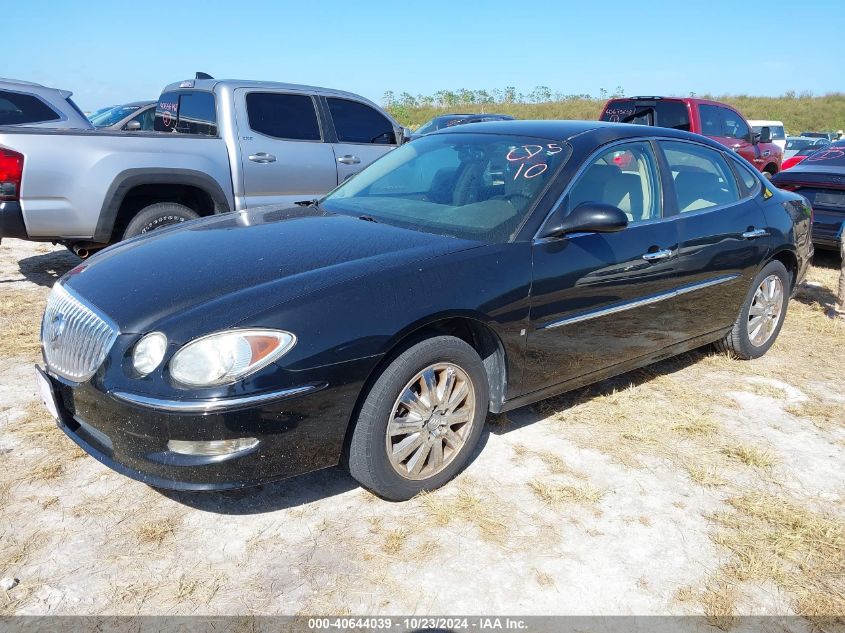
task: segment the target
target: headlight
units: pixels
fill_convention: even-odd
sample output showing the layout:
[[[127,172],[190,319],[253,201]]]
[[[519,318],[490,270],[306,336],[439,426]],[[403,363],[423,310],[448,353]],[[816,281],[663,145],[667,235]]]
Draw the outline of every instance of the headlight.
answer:
[[[147,375],[158,367],[164,357],[167,346],[167,338],[162,332],[153,332],[141,338],[135,346],[133,351],[132,358],[133,367],[142,377]]]
[[[169,366],[171,376],[178,382],[188,386],[212,386],[234,382],[274,361],[290,350],[296,344],[296,337],[289,332],[265,329],[246,329],[225,331],[205,336],[184,345],[171,359]]]

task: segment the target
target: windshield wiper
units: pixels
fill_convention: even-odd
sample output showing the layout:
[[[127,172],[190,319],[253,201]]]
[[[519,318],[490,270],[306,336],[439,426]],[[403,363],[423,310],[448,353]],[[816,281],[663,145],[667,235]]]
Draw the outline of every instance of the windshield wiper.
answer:
[[[358,216],[358,219],[374,223],[379,223],[376,219],[371,216],[367,215],[362,215]]]
[[[304,207],[313,206],[318,209],[318,204],[319,198],[313,198],[315,199],[295,201],[294,204],[298,206]]]

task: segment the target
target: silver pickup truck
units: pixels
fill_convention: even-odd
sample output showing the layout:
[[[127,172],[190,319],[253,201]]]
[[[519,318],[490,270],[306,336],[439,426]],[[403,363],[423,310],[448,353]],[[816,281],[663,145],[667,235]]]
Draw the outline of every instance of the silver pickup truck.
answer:
[[[351,93],[315,87],[266,82],[196,79],[168,85],[156,105],[154,132],[86,131],[0,127],[0,236],[63,243],[82,257],[104,246],[163,226],[203,216],[274,203],[290,203],[313,198],[329,191],[402,142],[408,132],[374,103]]]

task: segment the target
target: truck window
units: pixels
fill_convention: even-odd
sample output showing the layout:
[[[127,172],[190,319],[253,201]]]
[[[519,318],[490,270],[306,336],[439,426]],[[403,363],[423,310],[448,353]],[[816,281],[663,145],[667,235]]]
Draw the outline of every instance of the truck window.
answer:
[[[55,121],[62,117],[40,99],[32,95],[8,91],[0,91],[0,125],[16,125]]]
[[[706,136],[717,137],[723,136],[723,129],[721,113],[721,109],[716,106],[704,104],[700,104],[698,108],[701,127],[701,134]]]
[[[667,128],[690,131],[690,119],[687,107],[683,102],[670,100],[652,100],[618,99],[609,103],[602,116],[602,120],[612,122],[620,122],[647,125],[652,125]]]
[[[390,121],[376,110],[364,104],[346,99],[334,98],[326,98],[339,142],[352,143],[395,144],[396,142],[394,129]]]
[[[250,128],[254,131],[275,138],[292,140],[321,141],[321,134],[314,102],[311,96],[279,93],[252,92],[246,95],[246,107]]]
[[[723,119],[723,136],[731,138],[748,140],[750,136],[750,130],[747,124],[741,116],[733,110],[726,108],[720,108]]]
[[[213,136],[217,136],[217,129],[215,99],[212,93],[201,91],[178,91],[162,94],[156,107],[155,121],[154,126],[155,131]]]

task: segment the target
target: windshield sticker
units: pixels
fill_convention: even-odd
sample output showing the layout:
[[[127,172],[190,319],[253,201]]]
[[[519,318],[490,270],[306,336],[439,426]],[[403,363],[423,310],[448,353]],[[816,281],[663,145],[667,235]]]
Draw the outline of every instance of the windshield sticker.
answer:
[[[545,145],[524,145],[510,148],[506,156],[506,161],[513,163],[520,163],[519,167],[514,175],[513,180],[521,176],[527,179],[532,179],[544,173],[548,168],[548,164],[541,162],[535,162],[526,168],[526,162],[536,157],[548,156],[552,156],[564,150],[558,143],[550,143]]]

